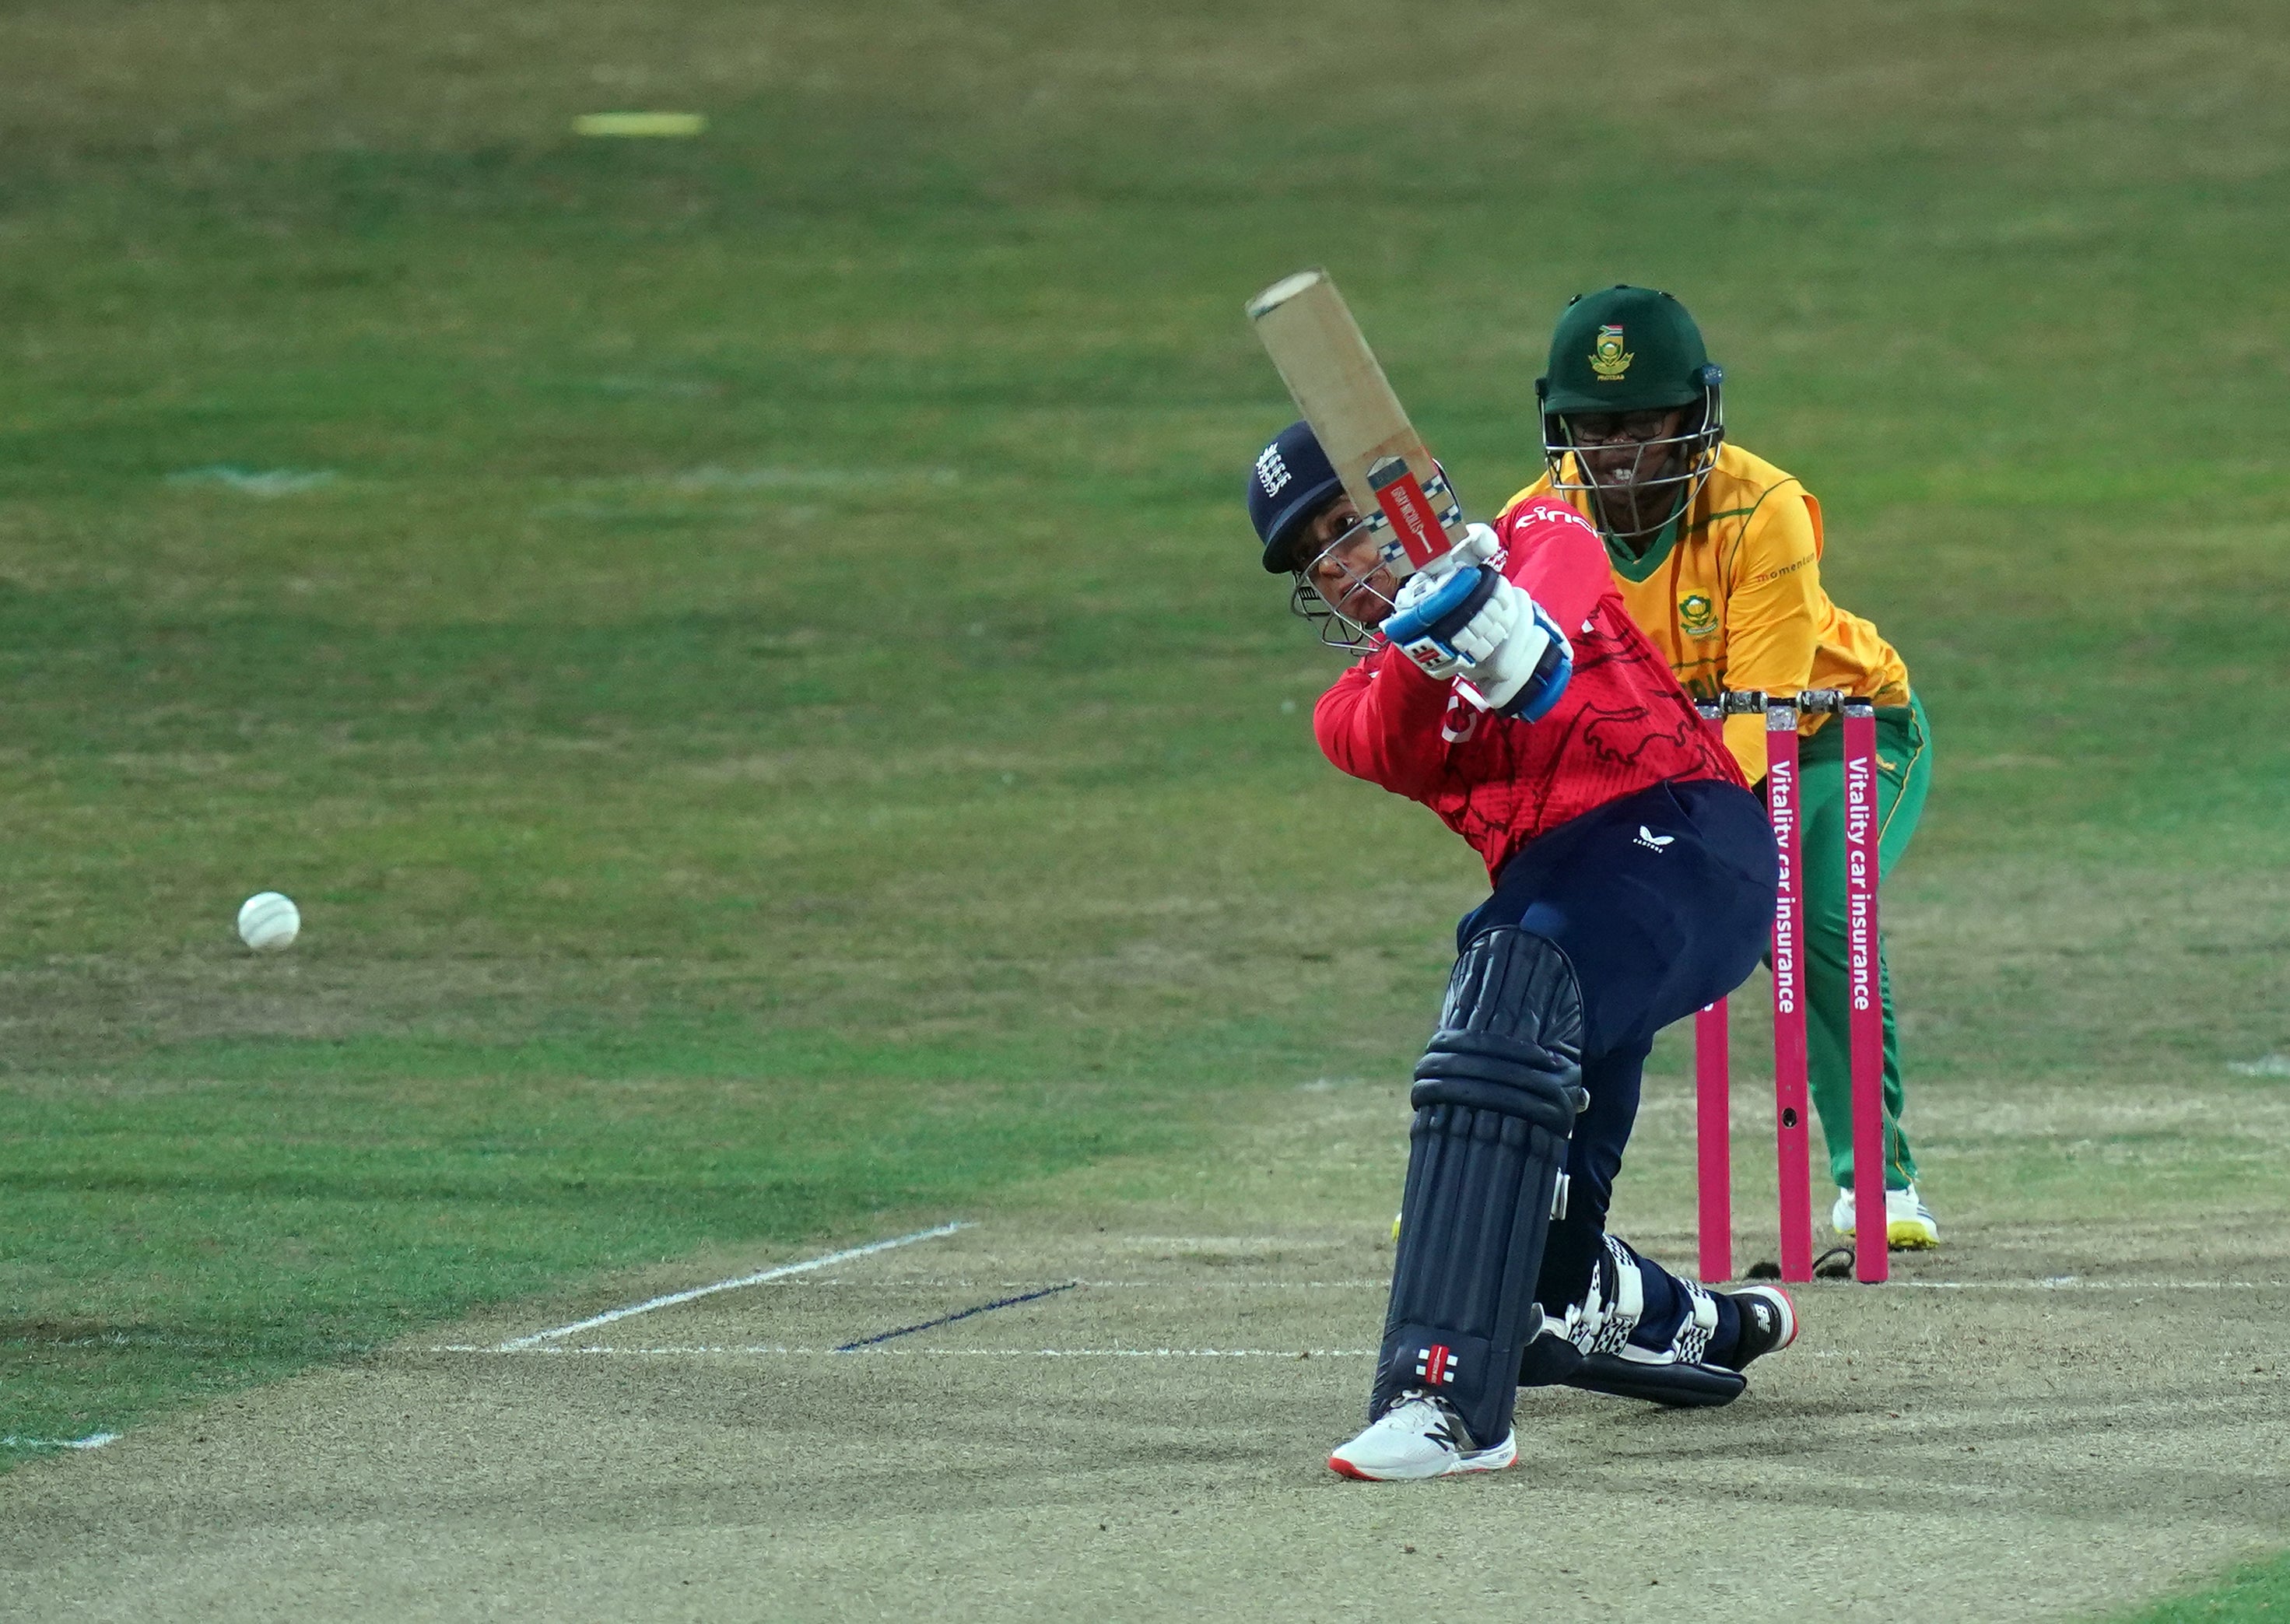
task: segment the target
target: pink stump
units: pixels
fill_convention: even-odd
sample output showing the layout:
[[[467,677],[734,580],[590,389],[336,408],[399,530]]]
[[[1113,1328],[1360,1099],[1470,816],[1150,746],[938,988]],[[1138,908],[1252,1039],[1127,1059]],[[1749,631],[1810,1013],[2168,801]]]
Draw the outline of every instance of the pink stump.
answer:
[[[1730,1143],[1730,1037],[1727,1004],[1722,998],[1697,1012],[1694,1032],[1695,1055],[1697,1196],[1700,1279],[1708,1284],[1733,1280]],[[1723,744],[1724,712],[1721,704],[1704,702],[1699,708],[1705,723]]]
[[[1878,900],[1879,882],[1878,815],[1874,709],[1869,700],[1846,700],[1842,720],[1845,795],[1846,905],[1855,1215],[1855,1276],[1862,1283],[1882,1283],[1888,1278],[1888,1225],[1886,1209],[1886,1132],[1884,1114],[1882,1012],[1878,964]]]
[[[1786,1283],[1812,1279],[1812,1201],[1810,1186],[1808,1067],[1802,947],[1803,883],[1801,856],[1798,708],[1794,699],[1769,699],[1766,709],[1767,798],[1776,844],[1779,879],[1771,941],[1780,1231],[1780,1275]]]
[[[1730,1069],[1728,1008],[1724,999],[1701,1009],[1695,1019],[1696,1148],[1697,1153],[1700,1278],[1707,1284],[1733,1280],[1730,1148]]]

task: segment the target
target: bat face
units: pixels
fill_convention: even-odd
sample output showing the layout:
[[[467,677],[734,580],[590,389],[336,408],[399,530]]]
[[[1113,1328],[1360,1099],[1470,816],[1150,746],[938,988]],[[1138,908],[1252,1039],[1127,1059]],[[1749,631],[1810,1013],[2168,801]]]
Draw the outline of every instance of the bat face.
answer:
[[[1463,539],[1465,523],[1459,503],[1410,422],[1349,311],[1325,271],[1313,269],[1287,277],[1260,293],[1246,308],[1257,332],[1370,531],[1384,567],[1396,582],[1443,557]]]

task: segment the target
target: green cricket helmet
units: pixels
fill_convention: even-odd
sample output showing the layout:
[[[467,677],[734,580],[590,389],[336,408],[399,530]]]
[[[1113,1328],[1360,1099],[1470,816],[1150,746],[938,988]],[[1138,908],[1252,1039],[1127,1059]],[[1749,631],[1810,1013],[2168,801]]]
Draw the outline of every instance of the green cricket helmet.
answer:
[[[1713,468],[1723,430],[1720,368],[1710,362],[1701,333],[1684,305],[1666,292],[1620,284],[1572,299],[1555,329],[1547,372],[1534,385],[1542,416],[1544,448],[1556,490],[1601,495],[1596,509],[1607,533],[1624,543],[1653,536],[1685,511]],[[1633,462],[1602,481],[1581,452],[1590,437],[1578,430],[1575,418],[1611,419],[1675,409],[1685,412],[1677,435],[1637,441]],[[1614,529],[1610,521],[1623,512],[1631,515],[1628,528]],[[1609,448],[1619,442],[1610,438],[1593,443]]]

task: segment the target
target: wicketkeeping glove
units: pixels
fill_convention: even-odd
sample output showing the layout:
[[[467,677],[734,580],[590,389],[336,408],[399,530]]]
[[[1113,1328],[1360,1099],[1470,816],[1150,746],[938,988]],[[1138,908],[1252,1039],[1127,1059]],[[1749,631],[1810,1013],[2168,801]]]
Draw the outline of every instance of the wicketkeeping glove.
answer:
[[[1426,674],[1438,680],[1461,677],[1469,682],[1493,710],[1524,721],[1536,721],[1556,703],[1572,674],[1572,648],[1553,620],[1531,596],[1487,564],[1479,564],[1434,578],[1421,572],[1401,586],[1395,612],[1381,626],[1385,636]]]

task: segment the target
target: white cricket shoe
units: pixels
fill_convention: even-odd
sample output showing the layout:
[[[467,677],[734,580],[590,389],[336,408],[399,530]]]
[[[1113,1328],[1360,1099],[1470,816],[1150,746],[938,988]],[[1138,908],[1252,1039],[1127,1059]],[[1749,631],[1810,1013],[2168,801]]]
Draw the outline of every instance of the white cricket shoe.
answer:
[[[1517,1458],[1515,1434],[1507,1434],[1499,1444],[1477,1449],[1454,1409],[1444,1400],[1420,1393],[1408,1393],[1361,1433],[1332,1453],[1327,1463],[1337,1474],[1357,1479],[1375,1481],[1410,1481],[1464,1473],[1494,1471],[1512,1467]]]
[[[1904,1188],[1886,1191],[1887,1241],[1889,1250],[1925,1250],[1938,1247],[1940,1240],[1935,1219],[1912,1183]],[[1854,1191],[1841,1189],[1832,1209],[1831,1227],[1840,1237],[1852,1238],[1855,1233]]]

